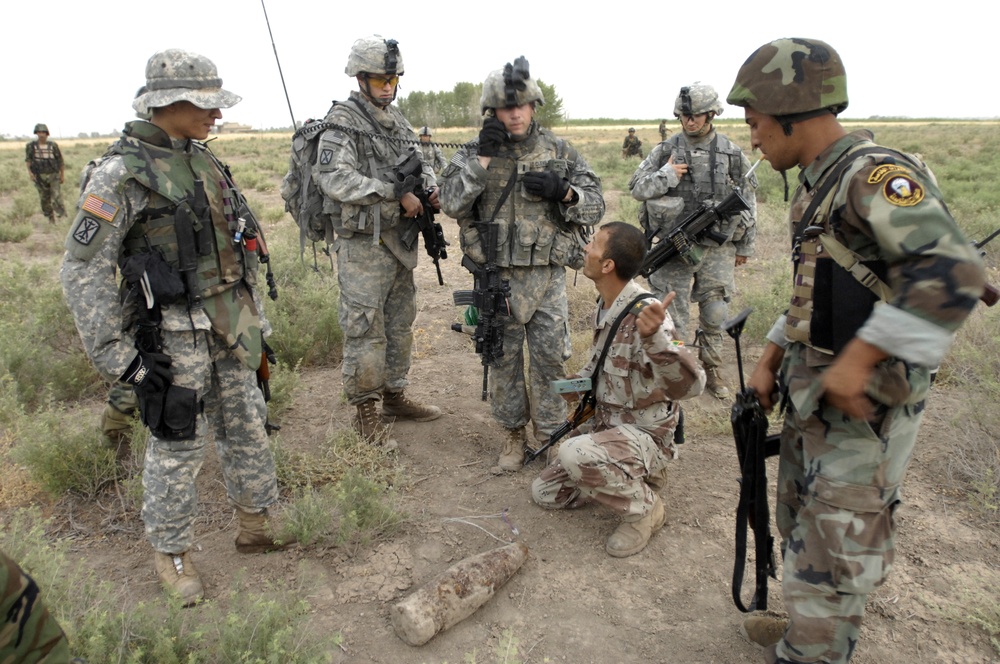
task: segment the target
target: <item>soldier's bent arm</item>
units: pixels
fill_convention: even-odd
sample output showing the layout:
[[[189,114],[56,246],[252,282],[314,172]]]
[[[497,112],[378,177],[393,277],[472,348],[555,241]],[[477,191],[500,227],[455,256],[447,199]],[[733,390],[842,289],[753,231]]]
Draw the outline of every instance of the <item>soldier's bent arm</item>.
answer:
[[[134,340],[124,331],[116,275],[118,256],[123,239],[134,222],[135,211],[145,208],[149,193],[130,179],[123,187],[119,185],[128,176],[120,158],[113,158],[93,170],[81,194],[81,206],[93,195],[101,201],[98,215],[80,208],[66,241],[66,251],[60,273],[64,295],[77,327],[86,353],[100,373],[110,380],[118,379],[126,370],[136,355]]]
[[[666,143],[659,143],[650,153],[641,164],[629,182],[629,188],[633,197],[637,200],[644,201],[666,195],[673,188],[679,183],[679,178],[672,164],[668,163],[672,152],[672,146]]]
[[[593,225],[599,222],[605,211],[605,203],[600,179],[583,158],[578,153],[573,163],[569,181],[574,194],[570,203],[559,202],[560,210],[566,220],[583,225]]]
[[[441,177],[439,196],[442,211],[448,216],[459,220],[471,218],[476,200],[485,189],[487,181],[487,170],[481,165],[477,156],[472,150],[461,148],[455,155]]]
[[[356,137],[338,129],[329,129],[321,136],[317,154],[317,161],[314,166],[313,175],[322,192],[331,199],[344,203],[359,205],[372,205],[382,201],[395,199],[392,183],[363,175],[359,168],[359,160]]]

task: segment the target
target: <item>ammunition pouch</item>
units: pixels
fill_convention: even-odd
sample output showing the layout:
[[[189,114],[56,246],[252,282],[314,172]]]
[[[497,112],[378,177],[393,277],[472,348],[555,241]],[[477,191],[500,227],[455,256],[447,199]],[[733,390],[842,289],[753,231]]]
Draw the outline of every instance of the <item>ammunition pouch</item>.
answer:
[[[139,406],[143,422],[155,436],[163,440],[173,441],[193,439],[196,434],[197,418],[202,409],[202,403],[198,398],[195,390],[170,384],[163,392],[143,395],[139,400]]]
[[[831,350],[836,356],[855,335],[871,314],[879,298],[869,287],[863,284],[834,260],[824,258],[816,261],[813,291],[813,310],[809,328],[811,345],[817,348]],[[886,282],[887,264],[883,261],[873,260],[860,262],[881,279]],[[836,297],[836,310],[833,304]]]

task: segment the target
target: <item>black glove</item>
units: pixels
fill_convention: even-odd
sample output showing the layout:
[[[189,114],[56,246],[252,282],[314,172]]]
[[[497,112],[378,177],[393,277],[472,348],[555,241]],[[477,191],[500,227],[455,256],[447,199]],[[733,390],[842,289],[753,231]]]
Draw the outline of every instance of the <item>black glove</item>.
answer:
[[[163,393],[172,382],[173,375],[170,370],[171,358],[165,354],[145,352],[141,350],[120,379],[132,385],[137,395],[142,396],[148,394]]]
[[[528,172],[523,175],[522,182],[526,193],[554,201],[562,201],[571,187],[569,181],[552,171],[542,171],[540,172]]]
[[[501,121],[494,117],[490,117],[485,120],[479,135],[478,148],[478,155],[489,157],[497,156],[500,147],[507,138],[506,128]]]

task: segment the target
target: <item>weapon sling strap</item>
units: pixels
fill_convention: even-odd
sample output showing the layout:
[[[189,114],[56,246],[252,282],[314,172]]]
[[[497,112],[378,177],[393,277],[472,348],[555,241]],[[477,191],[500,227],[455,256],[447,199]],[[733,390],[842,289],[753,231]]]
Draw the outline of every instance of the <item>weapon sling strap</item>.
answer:
[[[591,388],[584,397],[583,401],[590,401],[592,405],[596,405],[596,395],[597,381],[610,348],[617,334],[619,328],[628,314],[633,313],[637,316],[648,303],[644,301],[653,296],[649,293],[642,293],[633,298],[612,323],[591,376]]]
[[[502,206],[513,190],[517,174],[517,168],[515,166],[508,181],[503,190],[491,214],[488,224],[494,223],[496,216],[499,212]],[[479,232],[480,241],[483,247],[483,251],[488,263],[495,263],[495,256],[490,256],[488,243],[486,234],[481,227]],[[475,202],[472,210],[476,209]]]

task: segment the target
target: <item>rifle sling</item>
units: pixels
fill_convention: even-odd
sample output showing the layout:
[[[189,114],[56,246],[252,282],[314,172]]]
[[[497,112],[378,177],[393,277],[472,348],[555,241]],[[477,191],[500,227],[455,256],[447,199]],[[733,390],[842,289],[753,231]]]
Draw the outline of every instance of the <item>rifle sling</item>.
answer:
[[[513,189],[516,181],[517,169],[515,165],[510,177],[502,192],[493,210],[489,220],[486,224],[494,223],[496,216],[499,212],[501,207],[509,196]],[[481,227],[479,235],[483,250],[488,264],[495,262],[495,256],[491,256],[486,234]],[[477,209],[473,203],[473,210]]]

